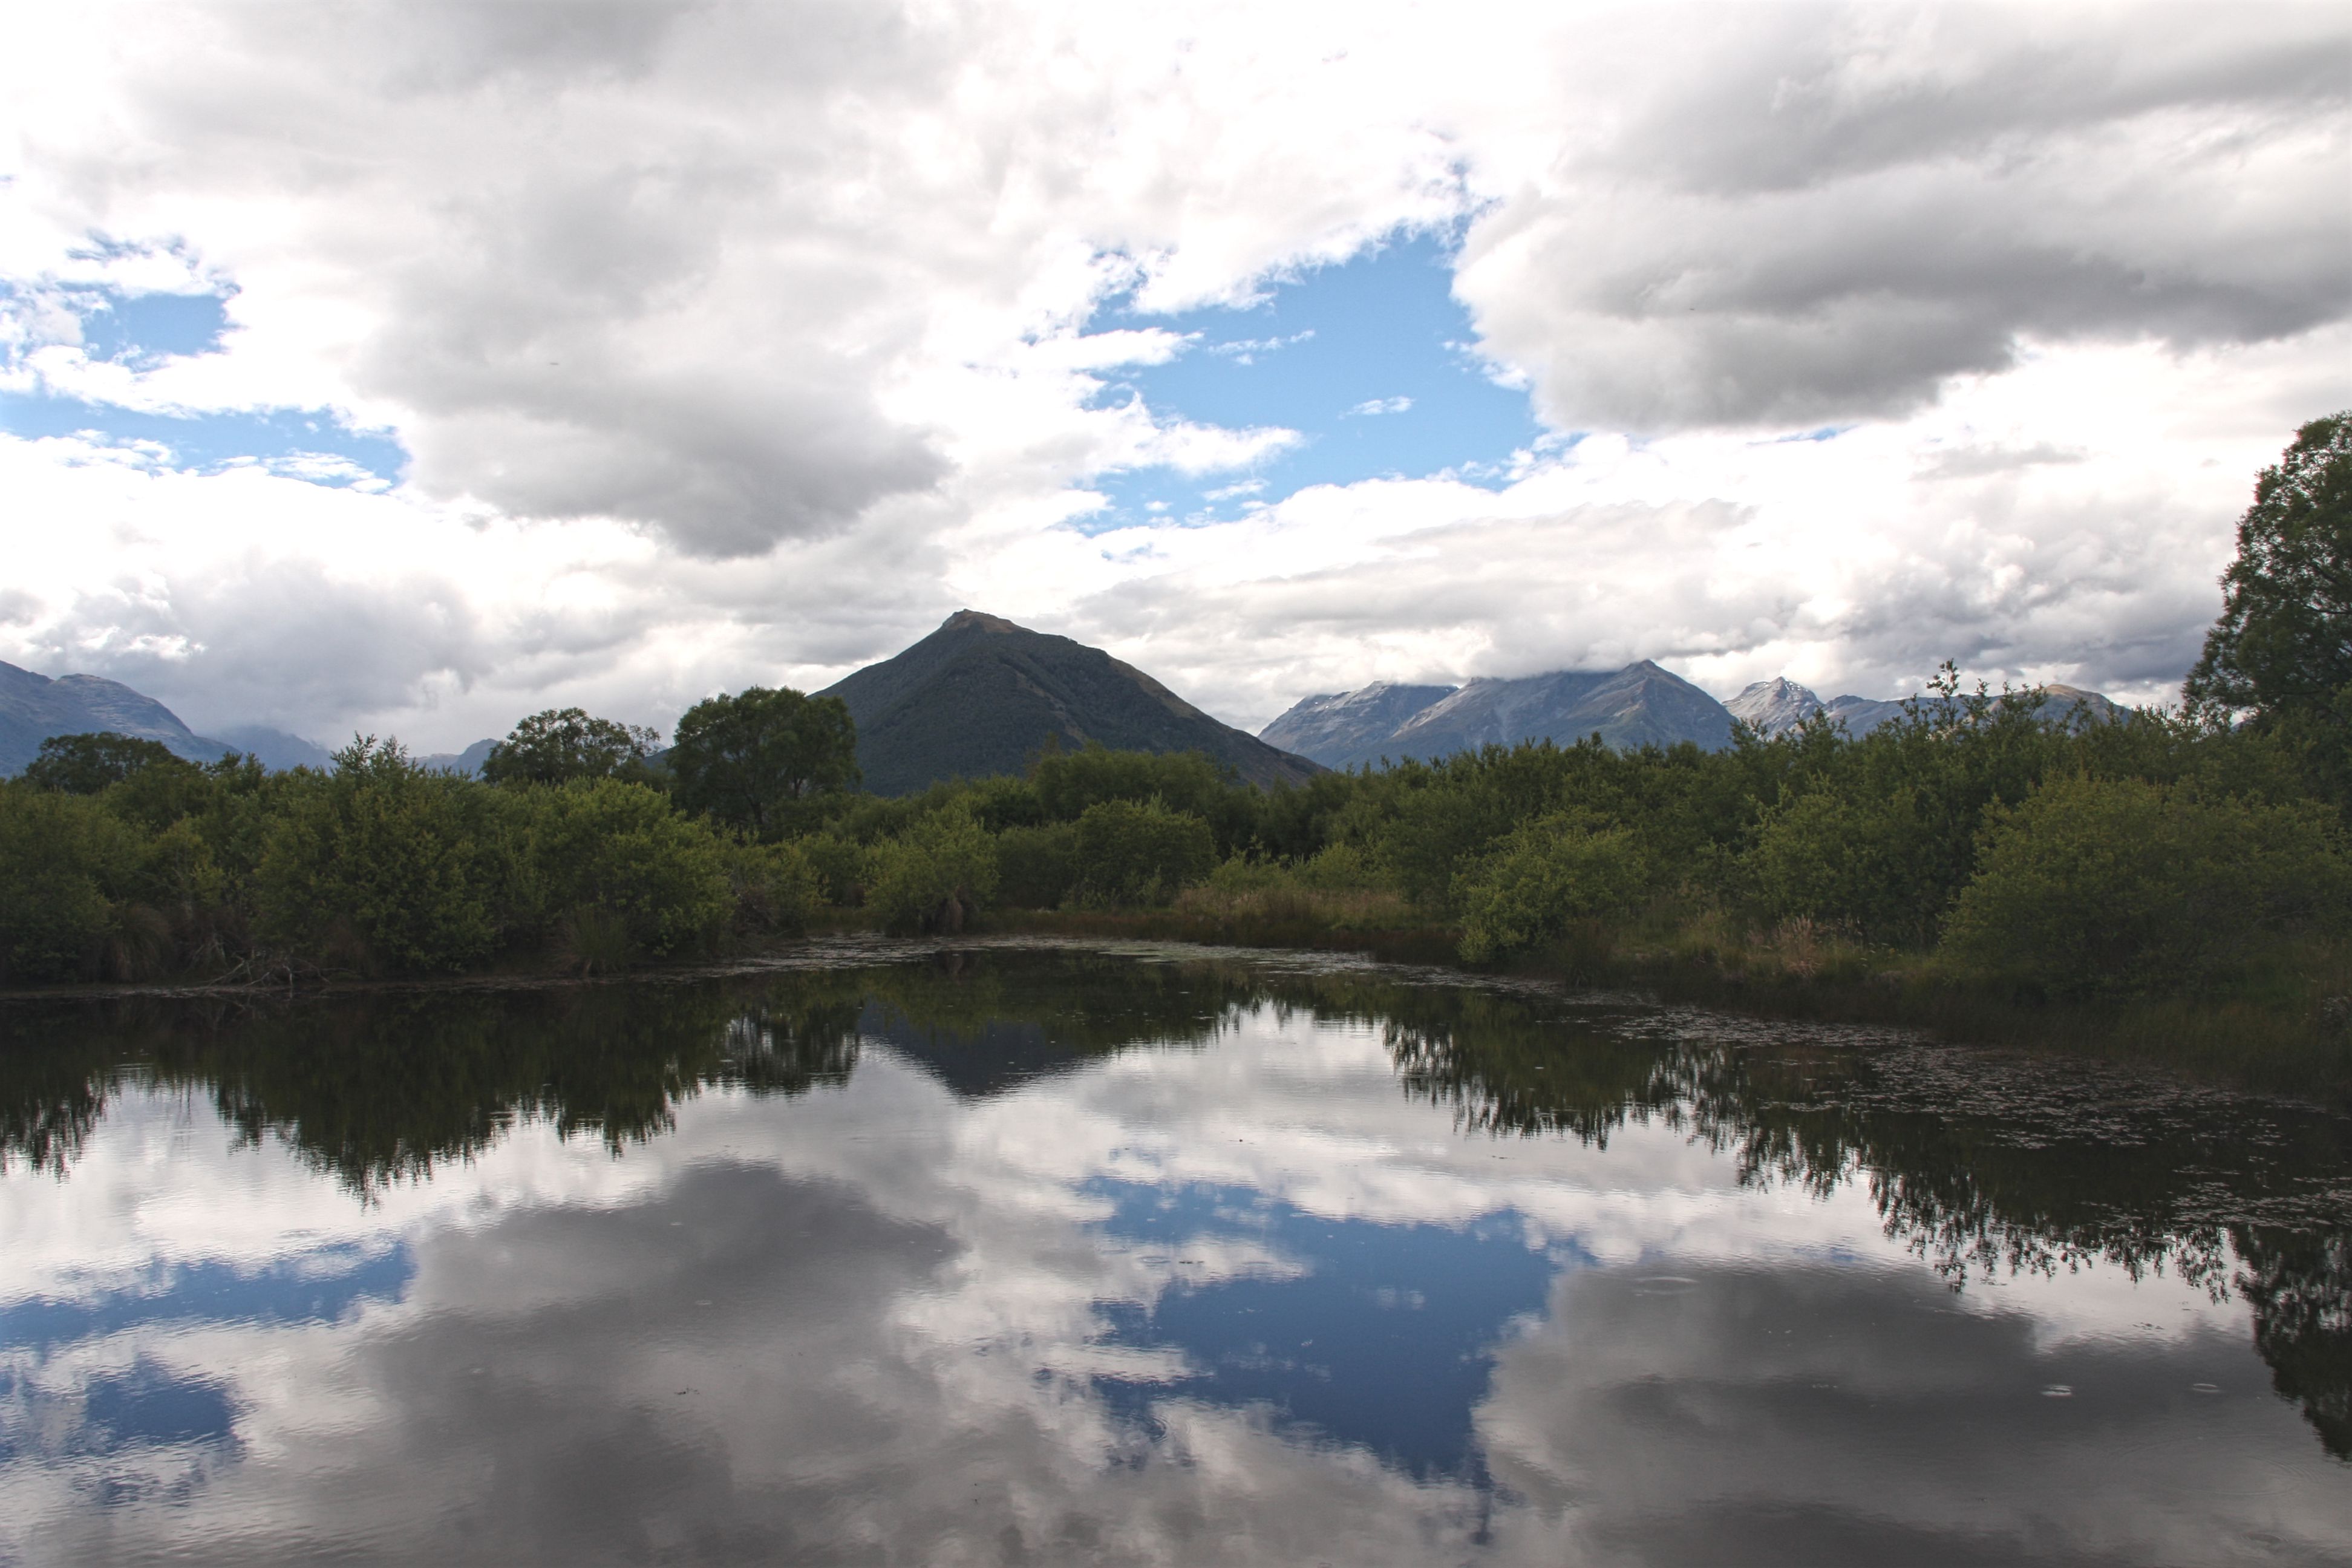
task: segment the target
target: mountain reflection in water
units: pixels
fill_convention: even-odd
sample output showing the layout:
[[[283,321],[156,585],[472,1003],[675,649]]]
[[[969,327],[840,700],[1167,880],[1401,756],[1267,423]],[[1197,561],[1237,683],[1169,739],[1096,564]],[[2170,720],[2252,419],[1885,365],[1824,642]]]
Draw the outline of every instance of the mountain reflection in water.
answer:
[[[0,1017],[0,1561],[1387,1562],[2352,1562],[2352,1132],[2344,1118],[2083,1064],[1998,1057],[1889,1034],[1773,1025],[1324,959],[1183,950],[838,942],[754,973],[586,986],[352,994],[243,1006],[215,1000],[9,1005]]]

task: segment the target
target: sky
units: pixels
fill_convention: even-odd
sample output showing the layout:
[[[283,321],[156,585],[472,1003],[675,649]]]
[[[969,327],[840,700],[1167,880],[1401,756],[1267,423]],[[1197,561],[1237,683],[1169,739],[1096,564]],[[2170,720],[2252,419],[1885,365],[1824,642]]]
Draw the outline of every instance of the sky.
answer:
[[[203,729],[267,723],[331,742],[361,731],[451,750],[558,705],[666,728],[696,700],[753,684],[819,688],[974,607],[1110,649],[1226,721],[1254,731],[1308,693],[1655,660],[1720,696],[1784,672],[1823,694],[1902,695],[1947,658],[1989,681],[2060,681],[2165,701],[2196,655],[2254,477],[2306,420],[2352,405],[2352,15],[2340,6],[1173,5],[690,1],[622,5],[8,5],[0,108],[0,660],[126,680]]]

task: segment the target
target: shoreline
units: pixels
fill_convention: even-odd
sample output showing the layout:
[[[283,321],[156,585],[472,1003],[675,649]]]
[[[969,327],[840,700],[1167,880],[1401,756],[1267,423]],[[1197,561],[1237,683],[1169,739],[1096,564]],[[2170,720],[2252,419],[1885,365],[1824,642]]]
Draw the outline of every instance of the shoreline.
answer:
[[[1568,989],[1641,994],[1664,1005],[1692,1006],[1772,1020],[1919,1028],[1953,1044],[2082,1057],[2169,1072],[2221,1087],[2352,1110],[2352,1030],[2252,999],[2195,997],[2099,1005],[2018,1002],[1911,967],[1884,966],[1831,973],[1727,968],[1718,958],[1658,951],[1616,952],[1565,942],[1506,964],[1475,968],[1460,962],[1455,929],[1431,923],[1352,929],[1302,920],[1234,919],[1171,910],[1106,911],[992,910],[954,935],[893,938],[856,910],[827,910],[803,933],[719,959],[651,961],[590,975],[525,963],[459,975],[307,975],[292,984],[176,980],[0,986],[0,1005],[137,1001],[262,1003],[359,994],[394,995],[551,990],[646,983],[673,985],[855,961],[858,939],[877,939],[877,962],[903,957],[908,946],[984,944],[992,938],[1173,942],[1244,951],[1344,953],[1478,980],[1531,982]]]

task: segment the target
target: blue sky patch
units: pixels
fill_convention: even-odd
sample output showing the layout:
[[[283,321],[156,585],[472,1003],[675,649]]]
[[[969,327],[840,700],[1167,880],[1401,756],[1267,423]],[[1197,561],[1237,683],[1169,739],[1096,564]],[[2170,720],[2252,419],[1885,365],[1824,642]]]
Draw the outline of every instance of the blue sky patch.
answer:
[[[1514,455],[1546,438],[1524,391],[1497,384],[1476,353],[1468,314],[1452,296],[1452,250],[1444,238],[1403,236],[1349,259],[1271,283],[1258,303],[1240,309],[1215,307],[1156,317],[1137,311],[1122,298],[1105,302],[1089,327],[1160,327],[1191,338],[1187,350],[1164,364],[1129,367],[1108,379],[1097,402],[1114,405],[1139,395],[1157,418],[1237,428],[1280,426],[1299,432],[1304,440],[1249,471],[1191,476],[1159,467],[1103,474],[1089,481],[1110,503],[1078,523],[1088,533],[1149,521],[1212,521],[1235,518],[1253,502],[1275,502],[1307,486],[1388,477],[1422,478],[1450,470],[1473,482],[1499,482]]]
[[[1097,1182],[1087,1188],[1118,1205],[1103,1227],[1109,1235],[1171,1248],[1216,1236],[1253,1240],[1307,1271],[1296,1277],[1243,1278],[1169,1288],[1154,1302],[1100,1302],[1112,1345],[1181,1348],[1196,1372],[1175,1381],[1097,1380],[1115,1409],[1151,1429],[1153,1404],[1169,1396],[1270,1409],[1277,1426],[1307,1440],[1361,1446],[1418,1479],[1446,1476],[1485,1486],[1487,1474],[1475,1443],[1473,1413],[1487,1391],[1494,1351],[1514,1318],[1541,1311],[1553,1279],[1571,1259],[1530,1247],[1518,1215],[1498,1213],[1462,1228],[1328,1219],[1244,1188]]]
[[[32,391],[0,391],[0,431],[24,439],[78,436],[105,446],[160,446],[172,468],[211,472],[249,464],[325,486],[380,488],[398,481],[408,457],[403,446],[387,432],[355,429],[331,409],[289,407],[184,413],[150,412],[61,394],[41,384]],[[78,320],[81,351],[90,358],[148,372],[170,360],[217,351],[227,326],[226,294],[129,293],[110,288],[68,288],[36,293],[0,283],[0,314],[28,319],[63,308]],[[37,348],[44,336],[37,329],[29,335]]]
[[[227,324],[226,296],[155,293],[129,295],[109,289],[77,295],[89,302],[79,310],[82,344],[90,357],[146,367],[168,357],[192,355],[216,350]]]

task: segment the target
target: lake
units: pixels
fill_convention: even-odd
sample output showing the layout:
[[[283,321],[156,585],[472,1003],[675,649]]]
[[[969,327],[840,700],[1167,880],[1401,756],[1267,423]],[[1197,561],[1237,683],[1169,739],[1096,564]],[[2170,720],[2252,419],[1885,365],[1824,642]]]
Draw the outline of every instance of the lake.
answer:
[[[1774,1023],[1335,957],[1149,945],[837,940],[733,973],[586,984],[5,1005],[0,1033],[0,1562],[74,1563],[2352,1563],[2352,1120],[2084,1061],[1990,1054],[1906,1033]]]

